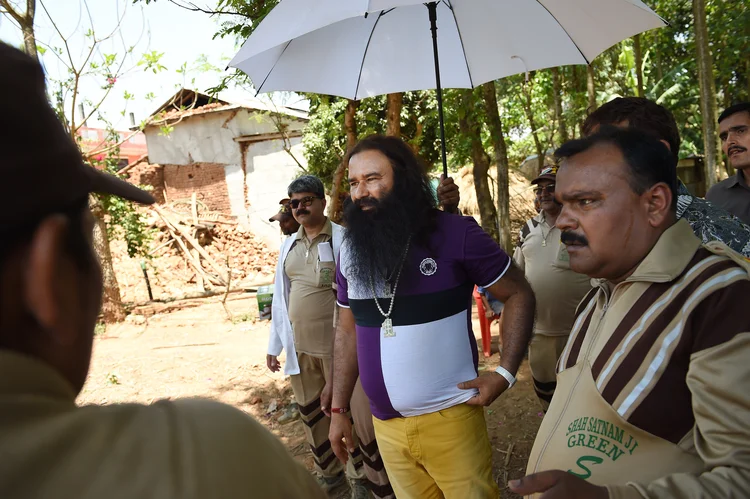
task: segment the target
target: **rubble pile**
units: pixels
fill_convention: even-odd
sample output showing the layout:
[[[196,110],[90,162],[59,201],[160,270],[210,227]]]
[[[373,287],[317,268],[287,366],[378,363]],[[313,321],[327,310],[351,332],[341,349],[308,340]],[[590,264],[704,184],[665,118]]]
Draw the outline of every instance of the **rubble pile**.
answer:
[[[251,233],[240,228],[231,217],[215,214],[190,217],[168,205],[157,205],[143,210],[146,221],[153,231],[149,258],[130,258],[127,254],[125,243],[119,240],[111,241],[113,263],[120,287],[123,301],[130,303],[143,303],[149,300],[148,291],[142,265],[145,266],[154,299],[165,300],[184,297],[217,290],[251,288],[272,282],[279,251],[270,249]]]

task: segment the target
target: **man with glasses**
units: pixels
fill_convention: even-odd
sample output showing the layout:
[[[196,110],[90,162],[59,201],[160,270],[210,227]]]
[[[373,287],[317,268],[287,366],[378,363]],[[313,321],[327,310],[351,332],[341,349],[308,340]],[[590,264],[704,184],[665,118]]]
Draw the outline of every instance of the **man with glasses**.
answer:
[[[321,395],[330,376],[333,341],[335,296],[332,286],[335,270],[335,260],[343,234],[343,228],[329,220],[325,215],[326,202],[323,183],[315,176],[305,175],[293,181],[288,188],[288,205],[294,218],[301,227],[282,244],[277,267],[272,308],[272,318],[267,360],[267,366],[274,373],[281,368],[277,357],[283,349],[288,353],[283,373],[289,375],[295,398],[298,403],[305,433],[313,455],[314,467],[319,484],[328,492],[343,486],[348,475],[354,497],[367,497],[361,454],[357,451],[350,457],[345,474],[342,464],[333,455],[328,439],[329,421],[321,406]]]
[[[554,196],[557,166],[545,166],[538,177],[532,181],[541,210],[537,216],[529,220],[521,229],[518,245],[514,253],[514,260],[524,273],[535,294],[537,302],[537,314],[533,337],[529,347],[529,361],[535,391],[546,413],[556,386],[556,363],[566,343],[571,330],[577,304],[591,288],[589,277],[570,270],[569,258],[566,248],[560,241],[560,231],[555,225],[562,207],[554,201]]]

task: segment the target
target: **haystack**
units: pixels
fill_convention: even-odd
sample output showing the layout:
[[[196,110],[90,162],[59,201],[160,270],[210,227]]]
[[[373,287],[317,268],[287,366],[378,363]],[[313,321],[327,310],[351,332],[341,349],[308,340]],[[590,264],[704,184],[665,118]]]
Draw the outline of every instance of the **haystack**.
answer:
[[[513,234],[517,234],[523,223],[538,213],[534,208],[534,194],[533,189],[528,180],[518,171],[511,169],[509,173],[509,183],[511,227]],[[473,216],[479,223],[480,217],[472,169],[469,165],[459,170],[454,179],[459,188],[460,196],[460,202],[459,207],[463,214]],[[490,170],[490,187],[494,203],[496,193],[496,170],[493,166]]]

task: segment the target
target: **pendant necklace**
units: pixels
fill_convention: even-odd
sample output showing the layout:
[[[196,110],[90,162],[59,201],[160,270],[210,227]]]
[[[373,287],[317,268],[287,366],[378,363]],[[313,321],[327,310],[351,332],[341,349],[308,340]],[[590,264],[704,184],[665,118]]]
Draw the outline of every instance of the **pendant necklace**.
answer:
[[[409,248],[411,239],[410,235],[406,247],[403,254],[391,294],[389,307],[387,313],[380,306],[377,296],[372,275],[370,277],[370,287],[376,305],[379,311],[385,318],[381,325],[384,332],[384,337],[394,337],[395,333],[391,317],[394,305],[396,290]]]

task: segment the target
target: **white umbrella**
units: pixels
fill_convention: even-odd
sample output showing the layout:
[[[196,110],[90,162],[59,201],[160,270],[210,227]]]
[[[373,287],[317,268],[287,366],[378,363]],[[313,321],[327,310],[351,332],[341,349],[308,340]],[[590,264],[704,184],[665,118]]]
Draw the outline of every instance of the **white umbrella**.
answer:
[[[638,33],[665,25],[664,21],[639,0],[444,0],[424,4],[416,0],[282,0],[252,34],[229,65],[247,73],[259,92],[296,91],[334,95],[356,100],[388,93],[437,88],[444,168],[446,173],[441,87],[472,88],[491,80],[543,68],[575,64],[587,64],[607,48]]]

